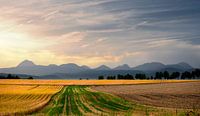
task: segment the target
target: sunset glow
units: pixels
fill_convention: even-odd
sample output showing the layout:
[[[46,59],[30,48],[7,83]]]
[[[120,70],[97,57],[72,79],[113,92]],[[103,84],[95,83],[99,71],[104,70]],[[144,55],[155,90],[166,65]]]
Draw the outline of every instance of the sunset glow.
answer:
[[[27,1],[23,0],[14,1],[10,0],[0,1],[0,60],[1,62],[0,67],[11,67],[15,66],[20,62],[26,59],[32,60],[37,64],[47,65],[52,64],[75,63],[82,65],[87,65],[93,67],[103,64],[113,67],[122,64],[130,64],[132,67],[142,63],[156,61],[170,64],[180,62],[187,62],[195,67],[199,67],[200,49],[199,33],[198,31],[200,26],[198,22],[200,19],[199,11],[200,1],[187,2],[189,1],[180,2],[176,1],[177,6],[175,8],[173,1],[166,2],[163,0],[154,4],[149,1],[143,2],[136,2],[129,0],[120,1],[116,0],[100,0],[88,1],[90,0],[75,2],[73,0],[61,1],[44,0],[40,1],[32,0]],[[176,19],[173,17],[175,16],[179,17]],[[163,7],[156,7],[157,5]]]

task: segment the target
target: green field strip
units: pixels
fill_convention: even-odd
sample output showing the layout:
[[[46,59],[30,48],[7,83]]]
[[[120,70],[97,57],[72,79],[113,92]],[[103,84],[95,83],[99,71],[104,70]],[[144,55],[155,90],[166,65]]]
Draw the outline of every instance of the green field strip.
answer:
[[[131,103],[114,95],[101,92],[94,91],[89,88],[90,87],[84,86],[67,86],[59,93],[53,97],[49,104],[40,112],[38,113],[43,113],[43,114],[52,116],[63,115],[71,115],[75,116],[94,115],[127,115],[132,114],[133,110],[136,108],[140,109],[140,107],[136,107]]]
[[[67,98],[66,101],[65,105],[66,103],[66,108],[65,111],[66,109],[66,114],[69,115],[70,113],[70,96],[69,95],[65,97]]]
[[[105,100],[107,99],[109,95],[107,94],[106,94],[99,92],[95,92],[85,91],[92,96],[89,97],[91,102],[92,100],[94,104],[104,108],[109,109],[115,111],[124,110],[128,110],[129,108],[127,106],[123,105],[120,104],[116,102],[116,103],[111,100],[107,101],[109,100]]]
[[[102,107],[97,105],[98,103],[96,99],[95,101],[95,97],[94,99],[90,92],[87,91],[88,87],[87,89],[84,85],[83,87],[80,87],[81,90],[86,101],[87,99],[88,103],[88,104],[99,112],[103,113],[104,114],[109,113],[104,109],[106,108],[102,108]]]
[[[73,86],[69,86],[67,90],[69,92],[66,94],[71,95],[70,97],[70,101],[71,105],[70,103],[71,107],[71,111],[73,115],[80,115],[78,116],[82,115],[82,114],[79,109],[77,104],[76,103],[76,99],[74,98],[78,97],[74,95]]]
[[[62,115],[66,115],[66,110],[65,110],[67,106],[67,101],[66,103],[67,97],[66,95],[65,97],[65,101],[63,109]]]
[[[64,88],[64,90],[59,94],[57,94],[59,95],[54,97],[56,98],[51,100],[53,100],[50,105],[51,106],[46,107],[48,108],[43,111],[47,113],[45,114],[52,116],[50,115],[54,116],[52,115],[58,115],[62,113],[63,111],[63,109],[64,105],[62,104],[66,101],[63,101],[64,95],[63,97],[63,93],[64,93],[66,88]]]
[[[94,102],[92,102],[87,99],[88,97],[89,96],[84,93],[86,93],[84,87],[79,87],[80,91],[79,89],[80,94],[79,95],[79,99],[82,99],[80,101],[81,105],[82,103],[85,111],[85,113],[89,113],[95,115],[93,114],[98,115],[99,113],[98,112],[104,113],[102,112],[105,112],[96,106],[95,108],[95,105],[92,103]]]
[[[87,112],[92,113],[92,109],[91,111],[83,102],[83,100],[81,100],[81,97],[84,97],[80,95],[77,95],[78,100],[77,98],[77,104],[79,104],[81,109],[83,109],[85,113]]]
[[[114,98],[111,100],[108,100],[108,97],[110,96],[102,95],[102,93],[97,95],[101,96],[99,97],[102,98],[103,101],[101,102],[105,102],[103,103],[108,104],[116,108],[116,110],[127,110],[130,108],[126,106],[126,104],[123,105],[118,102],[115,102],[113,99],[116,99],[113,97]]]

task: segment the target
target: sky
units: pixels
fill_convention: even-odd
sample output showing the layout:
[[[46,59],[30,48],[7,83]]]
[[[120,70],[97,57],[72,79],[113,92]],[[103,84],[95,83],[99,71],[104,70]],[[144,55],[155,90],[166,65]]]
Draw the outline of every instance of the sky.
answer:
[[[181,62],[186,62],[195,67],[200,67],[200,1],[198,0],[0,0],[0,67],[11,67],[15,66],[25,59],[31,60],[37,64],[45,65],[54,64],[75,63],[81,65],[87,65],[92,67],[96,67],[102,64],[112,67],[123,64],[129,64],[130,66],[134,66],[148,62],[161,62],[165,64],[171,64]]]

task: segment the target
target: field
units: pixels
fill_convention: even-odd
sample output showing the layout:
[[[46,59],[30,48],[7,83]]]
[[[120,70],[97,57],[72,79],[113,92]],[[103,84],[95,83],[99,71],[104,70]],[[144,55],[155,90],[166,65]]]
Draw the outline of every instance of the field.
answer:
[[[183,81],[179,80],[170,80],[166,81],[162,80],[141,80],[130,81],[124,80],[99,80],[45,80],[0,80],[0,115],[24,114],[35,115],[79,115],[123,115],[158,115],[156,116],[165,115],[165,116],[172,115],[178,115],[183,116],[189,113],[196,116],[199,112],[200,106],[199,98],[200,100],[200,81],[193,81],[187,80]]]
[[[104,115],[119,114],[123,114],[128,113],[129,109],[131,112],[131,108],[132,108],[130,103],[118,97],[107,94],[100,92],[94,91],[87,87],[83,86],[67,86],[69,87],[65,87],[61,94],[57,95],[51,103],[43,110],[38,114],[56,115],[99,115],[103,114]]]
[[[91,88],[98,91],[106,92],[107,93],[111,93],[126,99],[128,100],[132,100],[135,102],[148,105],[159,107],[172,108],[181,108],[190,109],[195,108],[200,109],[200,83],[198,82],[190,82],[186,83],[174,83],[156,84],[140,85],[136,85],[110,86],[96,86]]]
[[[139,84],[149,84],[166,83],[171,83],[188,82],[198,82],[198,80],[32,80],[22,79],[18,80],[14,79],[1,79],[0,84],[1,85],[33,85],[56,85],[60,86],[77,85],[122,85]]]
[[[30,113],[39,109],[48,103],[53,95],[58,92],[62,89],[62,86],[44,86],[34,85],[30,86],[18,85],[0,85],[0,115],[17,114],[21,114]]]

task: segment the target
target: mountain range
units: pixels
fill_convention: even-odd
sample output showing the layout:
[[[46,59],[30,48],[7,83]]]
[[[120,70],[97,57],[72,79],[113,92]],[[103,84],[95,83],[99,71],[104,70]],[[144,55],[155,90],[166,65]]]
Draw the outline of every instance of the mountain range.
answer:
[[[91,78],[95,79],[96,78],[100,75],[104,75],[105,76],[110,75],[125,74],[130,73],[128,74],[144,73],[148,75],[153,75],[155,72],[160,71],[165,71],[173,72],[177,71],[179,72],[188,71],[193,69],[193,67],[186,63],[182,62],[177,64],[173,64],[167,65],[157,62],[146,63],[135,67],[131,67],[127,64],[121,65],[114,68],[111,68],[105,65],[102,65],[96,68],[91,68],[87,66],[80,66],[76,64],[72,63],[65,64],[59,65],[51,64],[47,66],[39,65],[37,65],[31,61],[27,60],[26,60],[22,62],[18,65],[18,66],[10,68],[0,68],[0,73],[20,74],[31,75],[32,75],[40,79],[72,79],[87,78]]]

